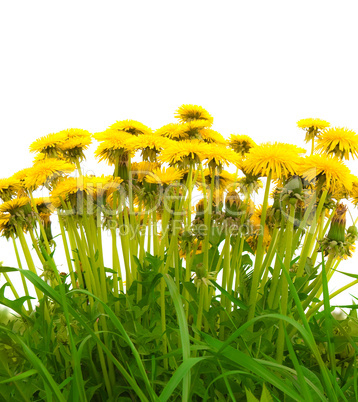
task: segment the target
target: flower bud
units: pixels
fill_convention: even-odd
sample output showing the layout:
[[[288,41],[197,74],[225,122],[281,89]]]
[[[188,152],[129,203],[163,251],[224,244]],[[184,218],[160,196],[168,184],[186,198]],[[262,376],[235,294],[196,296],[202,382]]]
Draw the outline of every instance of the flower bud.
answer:
[[[233,217],[237,217],[239,214],[240,207],[242,202],[237,192],[233,191],[232,191],[227,194],[225,202],[226,212],[227,215]]]
[[[327,236],[328,239],[336,241],[343,242],[345,241],[345,234],[346,218],[346,214],[347,208],[344,204],[339,204],[335,213],[332,219],[331,226]]]

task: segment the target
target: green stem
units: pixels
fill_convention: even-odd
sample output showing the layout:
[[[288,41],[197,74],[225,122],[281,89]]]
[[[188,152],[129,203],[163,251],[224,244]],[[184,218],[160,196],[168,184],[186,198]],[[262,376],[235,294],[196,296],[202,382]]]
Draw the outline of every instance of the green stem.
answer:
[[[302,304],[303,310],[304,310],[308,307],[312,300],[316,297],[319,290],[322,284],[322,274],[317,277],[317,278],[315,282],[316,283],[314,287],[307,298],[306,298]],[[325,265],[325,271],[327,275],[332,266],[335,258],[334,254],[330,254]]]
[[[13,233],[11,235],[15,252],[16,257],[19,268],[22,270],[22,265],[20,257],[16,243],[15,237]],[[29,296],[29,293],[26,280],[24,276],[20,273],[22,282],[24,290],[26,296]],[[27,303],[29,312],[32,312],[33,310],[31,302],[30,298],[29,300],[28,298]]]
[[[27,243],[21,228],[22,227],[16,226],[17,233],[26,261],[29,270],[35,274],[38,275],[29,249],[27,245]],[[43,294],[36,286],[35,289],[37,296],[38,300],[42,299],[43,295]]]
[[[199,290],[199,301],[197,317],[196,326],[199,331],[201,331],[202,327],[203,313],[204,305],[205,295],[207,292],[205,291],[206,285],[201,282]],[[195,335],[195,339],[200,339],[200,336],[197,332]],[[195,358],[195,354],[194,352],[194,356]]]
[[[79,160],[77,157],[75,163],[80,177],[82,177],[82,172]]]
[[[320,199],[315,216],[306,237],[302,252],[299,261],[299,263],[296,276],[299,277],[303,276],[304,270],[309,253],[312,241],[315,241],[314,236],[316,225],[317,220],[321,213],[327,194],[327,190],[324,190]]]
[[[227,288],[227,286],[230,274],[230,237],[228,234],[225,239],[224,247],[222,251],[222,253],[224,256],[223,272],[222,279],[222,288],[225,289],[231,294],[231,290]],[[224,333],[225,327],[222,325],[220,325],[219,335],[219,339],[223,341],[224,339]],[[223,293],[221,293],[220,298],[221,302],[221,306],[223,307],[227,304]],[[227,313],[223,309],[220,313],[220,322],[224,321],[225,318]],[[197,328],[200,330],[200,327]]]
[[[263,242],[264,231],[266,219],[266,215],[268,203],[269,192],[271,181],[272,173],[271,170],[268,176],[266,184],[261,218],[260,227],[260,233],[258,238],[258,242],[255,261],[252,282],[249,299],[249,311],[247,320],[249,321],[254,318],[256,306],[257,296],[257,291],[259,282],[259,278],[261,271],[261,266],[263,258],[264,251]]]
[[[328,296],[330,300],[332,299],[336,296],[353,286],[357,284],[358,284],[358,279],[357,279],[342,287]],[[320,301],[320,302],[310,309],[308,311],[306,314],[307,319],[319,309],[324,303],[324,301]]]
[[[73,267],[72,263],[68,246],[67,237],[65,232],[63,218],[60,216],[58,216],[58,219],[60,227],[61,235],[64,247],[67,264],[69,271],[71,280],[72,288],[75,289],[77,288],[76,283],[75,275],[74,274]]]
[[[43,237],[46,250],[46,252],[49,254],[47,255],[51,255],[51,251],[47,237],[45,230],[42,224],[40,216],[38,212],[37,207],[35,202],[31,191],[29,191],[30,198],[31,200],[32,206],[36,215],[38,224],[39,224],[40,230]]]
[[[286,236],[286,250],[284,263],[286,271],[289,273],[292,256],[292,250],[293,228],[295,209],[294,205],[290,204],[290,213],[289,218],[287,223]],[[281,319],[279,323],[279,328],[277,342],[277,349],[276,360],[278,364],[282,364],[283,359],[283,355],[285,343],[285,324]],[[282,284],[281,291],[281,314],[285,316],[287,315],[288,297],[288,284],[287,279],[285,275],[283,275],[281,280]]]

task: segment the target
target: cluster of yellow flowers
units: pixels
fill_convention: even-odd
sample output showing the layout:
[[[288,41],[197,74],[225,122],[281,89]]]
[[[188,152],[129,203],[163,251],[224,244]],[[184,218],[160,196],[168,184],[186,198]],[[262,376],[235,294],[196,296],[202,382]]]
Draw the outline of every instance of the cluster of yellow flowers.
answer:
[[[90,196],[95,203],[113,207],[113,200],[120,197],[113,194],[125,188],[124,195],[128,196],[129,181],[133,186],[134,196],[131,200],[145,210],[145,200],[158,194],[159,189],[176,182],[187,183],[189,179],[204,194],[208,194],[209,188],[216,191],[212,198],[216,213],[224,204],[224,196],[236,190],[245,201],[248,217],[255,227],[260,222],[260,214],[250,205],[252,193],[262,187],[260,177],[266,177],[276,181],[277,187],[282,187],[293,177],[299,176],[304,184],[312,190],[315,186],[325,190],[336,203],[346,198],[358,205],[358,181],[342,160],[358,156],[358,136],[351,130],[344,128],[329,128],[329,123],[318,119],[306,119],[298,121],[298,126],[306,131],[306,141],[313,141],[315,152],[305,157],[305,149],[286,143],[265,143],[257,145],[249,136],[232,134],[228,140],[211,128],[214,118],[202,107],[194,105],[182,105],[176,112],[175,117],[178,121],[153,130],[139,122],[131,120],[117,121],[106,130],[92,135],[87,130],[69,129],[42,137],[31,144],[30,151],[36,154],[33,166],[17,173],[10,178],[0,179],[0,199],[4,202],[0,206],[0,233],[5,236],[16,235],[16,226],[21,218],[24,222],[21,227],[25,231],[31,223],[29,216],[39,214],[48,217],[55,209],[74,207],[80,196],[84,199]],[[113,176],[82,176],[80,164],[85,158],[85,153],[94,138],[99,144],[94,154],[98,159],[114,166]],[[44,186],[50,190],[51,206],[45,212],[38,209],[31,193]],[[229,166],[237,170],[235,174],[223,169]],[[80,178],[69,176],[77,169]],[[140,162],[134,162],[134,158],[141,158]]]

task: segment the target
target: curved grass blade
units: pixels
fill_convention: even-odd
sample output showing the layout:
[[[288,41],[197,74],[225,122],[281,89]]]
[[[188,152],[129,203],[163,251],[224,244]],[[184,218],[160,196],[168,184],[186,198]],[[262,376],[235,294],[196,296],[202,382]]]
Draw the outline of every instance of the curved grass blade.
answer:
[[[159,397],[159,402],[165,402],[171,397],[173,392],[175,389],[191,369],[195,365],[199,362],[203,360],[210,358],[208,357],[198,357],[196,358],[189,358],[184,361],[177,369],[166,385]]]
[[[30,370],[12,377],[5,380],[0,381],[0,384],[5,384],[11,382],[22,380],[31,376],[38,373],[38,371],[34,369],[30,369]]]
[[[94,298],[96,300],[100,302],[108,316],[111,320],[113,324],[122,335],[124,339],[130,347],[137,364],[140,371],[148,392],[151,396],[152,400],[156,400],[158,398],[152,388],[146,372],[145,368],[138,352],[123,326],[113,311],[100,299],[96,296],[85,290],[81,289],[76,289],[78,290],[73,290],[68,293],[83,293]]]
[[[334,401],[338,401],[337,395],[334,391],[332,384],[335,380],[330,374],[327,368],[322,359],[313,335],[311,331],[300,300],[296,290],[289,274],[282,260],[278,254],[277,256],[281,265],[283,272],[286,277],[288,284],[290,290],[303,325],[305,329],[306,335],[308,335],[307,342],[311,349],[314,354],[320,368],[325,385],[327,394],[330,400]],[[343,400],[347,400],[341,391],[339,389],[339,393]],[[302,330],[301,332],[302,336],[304,336]],[[295,327],[297,328],[295,321]]]
[[[243,302],[238,299],[234,297],[223,288],[216,282],[212,280],[209,281],[223,294],[233,303],[237,306],[244,310],[247,310],[248,308]]]
[[[201,334],[204,339],[214,350],[217,355],[221,357],[222,356],[232,361],[236,364],[249,370],[267,382],[273,385],[285,393],[292,398],[297,401],[301,401],[302,399],[300,395],[290,386],[260,364],[253,358],[242,352],[230,346],[223,347],[223,342],[217,339],[212,338],[210,335],[201,332]]]
[[[77,313],[77,311],[68,304],[68,310],[71,315],[83,325],[86,330],[90,333],[93,338],[105,352],[116,366],[127,381],[143,402],[148,401],[148,400],[136,382],[128,373],[124,368],[113,355],[109,349],[106,346],[98,337],[84,319],[81,314]],[[35,274],[30,271],[22,271],[21,271],[27,279],[40,289],[49,297],[60,305],[62,306],[63,302],[59,294],[50,286]]]
[[[251,373],[240,370],[230,370],[218,376],[208,384],[206,391],[204,395],[203,400],[205,402],[207,401],[209,396],[208,397],[209,390],[212,384],[213,384],[220,379],[231,375],[235,375],[239,374],[251,377],[256,380],[257,380],[257,377]]]
[[[291,360],[293,363],[297,373],[298,381],[302,388],[302,393],[305,400],[305,401],[310,402],[312,401],[312,399],[308,389],[307,384],[305,379],[300,365],[290,340],[287,334],[287,330],[284,326],[284,332],[287,346]]]
[[[55,382],[43,363],[35,354],[26,344],[26,343],[21,340],[20,337],[15,334],[4,326],[0,326],[0,330],[1,329],[7,333],[17,343],[21,346],[29,362],[31,363],[42,378],[45,385],[53,393],[56,398],[56,400],[62,402],[66,402],[66,401],[61,392],[59,388],[57,383]]]
[[[190,346],[189,333],[186,319],[185,314],[178,289],[173,280],[167,273],[164,277],[173,301],[176,310],[180,333],[182,348],[183,358],[183,362],[190,358]],[[183,393],[182,397],[184,401],[189,399],[190,386],[191,380],[191,374],[189,370],[183,379]]]

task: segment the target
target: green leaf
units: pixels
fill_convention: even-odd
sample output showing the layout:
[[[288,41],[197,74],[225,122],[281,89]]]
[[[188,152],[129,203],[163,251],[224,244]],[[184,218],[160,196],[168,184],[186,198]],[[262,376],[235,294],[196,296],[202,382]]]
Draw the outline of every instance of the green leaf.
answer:
[[[241,265],[244,266],[251,266],[253,265],[253,261],[252,260],[248,254],[243,254],[241,258]]]
[[[195,365],[199,362],[203,360],[208,359],[208,357],[198,357],[196,358],[189,358],[184,361],[176,370],[173,375],[167,383],[160,396],[159,399],[160,402],[165,402],[171,397],[173,392],[180,382],[188,372]]]
[[[247,310],[248,308],[244,303],[230,294],[216,282],[212,280],[210,280],[211,283],[219,290],[220,290],[222,294],[223,294],[232,302],[237,306],[244,310]]]
[[[180,332],[181,341],[183,353],[183,361],[189,360],[190,356],[190,347],[189,332],[186,318],[181,297],[179,293],[178,289],[173,280],[167,273],[164,277],[168,287],[175,306]],[[183,389],[182,396],[183,400],[189,400],[190,382],[191,384],[190,368],[185,375],[183,379]]]
[[[61,392],[57,384],[45,366],[42,362],[21,338],[5,327],[0,325],[0,329],[7,333],[10,337],[14,339],[15,342],[21,346],[29,362],[33,365],[35,369],[41,376],[43,380],[45,388],[48,388],[49,391],[54,394],[57,400],[61,402],[66,402],[66,401]],[[25,272],[33,273],[29,271]]]
[[[4,294],[6,286],[11,286],[7,283],[6,283],[1,287],[0,292],[0,304],[2,304],[7,307],[13,310],[21,316],[24,317],[22,309],[24,302],[28,300],[34,299],[34,297],[28,296],[24,296],[19,298],[15,300],[10,300],[6,298]]]
[[[209,237],[209,242],[215,247],[217,247],[225,238],[225,232],[223,229],[216,226],[212,226],[211,229]]]
[[[19,270],[16,268],[9,267],[3,266],[0,265],[0,273],[15,272]]]
[[[223,348],[224,343],[219,340],[215,339],[209,335],[205,333],[201,332],[201,334],[204,339],[212,348],[215,353],[219,353],[219,355],[252,372],[257,376],[276,387],[294,399],[300,400],[300,396],[293,387],[289,386],[286,382],[282,381],[280,377],[277,376],[272,372],[268,370],[261,364],[260,364],[254,359],[248,355],[230,346]]]
[[[149,262],[151,266],[152,266],[155,271],[158,271],[161,266],[163,262],[163,260],[156,256],[151,255],[150,253],[146,252],[146,257],[143,259],[148,262]]]
[[[33,369],[27,371],[12,377],[5,380],[0,381],[0,384],[4,384],[17,381],[22,380],[31,376],[38,373],[37,370]]]
[[[248,402],[259,402],[259,401],[252,393],[249,389],[245,388],[246,395],[247,401]]]
[[[113,269],[109,268],[107,268],[105,267],[104,269],[106,273],[118,274],[118,272]]]
[[[273,398],[272,397],[265,385],[264,383],[261,396],[260,401],[261,402],[273,402]]]
[[[332,270],[347,276],[350,277],[357,279],[358,279],[358,275],[357,274],[353,274],[337,270],[332,269]]]
[[[249,244],[245,239],[244,242],[243,251],[246,251],[254,255],[255,254],[253,250]]]

